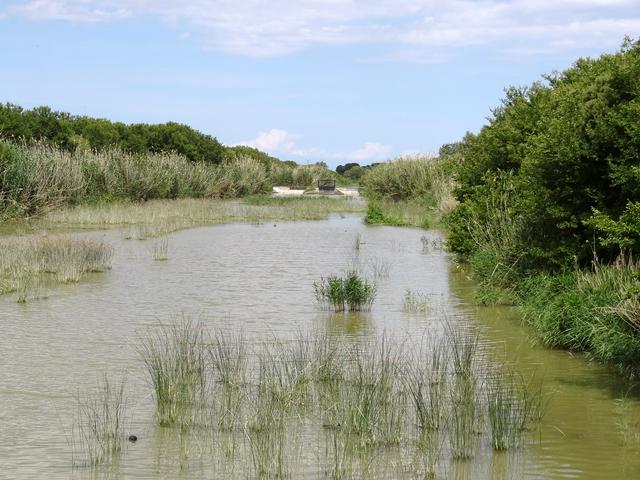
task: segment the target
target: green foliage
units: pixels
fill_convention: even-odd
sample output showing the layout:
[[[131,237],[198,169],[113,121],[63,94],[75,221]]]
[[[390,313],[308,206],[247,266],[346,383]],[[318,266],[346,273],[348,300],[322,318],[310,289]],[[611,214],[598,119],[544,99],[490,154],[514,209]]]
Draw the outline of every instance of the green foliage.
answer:
[[[637,264],[626,260],[610,266],[596,265],[593,272],[573,272],[560,275],[543,274],[531,277],[519,285],[518,294],[522,300],[525,317],[538,331],[542,340],[546,345],[588,352],[596,359],[636,370],[640,362],[640,290],[638,286],[640,271]]]
[[[365,223],[372,225],[402,225],[402,221],[390,217],[385,214],[382,207],[379,203],[370,202],[367,207],[367,211],[365,217]]]
[[[626,207],[617,220],[613,219],[608,215],[596,210],[590,219],[584,222],[598,233],[598,239],[602,247],[612,247],[618,250],[635,251],[637,252],[640,247],[640,202],[629,202]]]
[[[482,211],[497,179],[511,174],[510,194],[505,208],[520,227],[510,240],[514,242],[510,249],[517,252],[520,271],[543,268],[553,270],[562,269],[578,261],[584,264],[591,258],[593,231],[598,229],[606,246],[637,248],[637,240],[633,231],[638,214],[631,203],[640,201],[640,131],[637,120],[640,109],[640,44],[627,41],[618,53],[594,59],[581,59],[570,69],[546,78],[546,84],[537,83],[528,88],[507,90],[503,104],[495,110],[489,124],[476,135],[469,135],[452,150],[464,158],[457,170],[459,186],[455,193],[460,203],[449,221],[452,232],[449,243],[454,251],[468,255],[480,250],[490,239],[480,242],[467,238],[470,231],[491,231],[492,216]],[[609,248],[601,253],[607,258],[614,258],[616,249]]]
[[[356,271],[350,271],[344,278],[333,275],[326,278],[321,278],[320,282],[314,282],[314,291],[316,299],[319,303],[332,305],[336,312],[347,310],[358,311],[369,308],[374,301],[377,290],[376,286],[360,276]]]
[[[157,125],[141,124],[127,124],[83,116],[74,116],[67,113],[54,111],[47,107],[38,107],[31,110],[26,110],[16,105],[6,104],[0,106],[0,137],[30,142],[43,140],[69,151],[94,149],[101,150],[116,146],[129,153],[145,154],[149,152],[173,152],[182,155],[191,161],[212,164],[219,164],[225,158],[225,148],[213,137],[201,133],[188,126],[172,122]]]

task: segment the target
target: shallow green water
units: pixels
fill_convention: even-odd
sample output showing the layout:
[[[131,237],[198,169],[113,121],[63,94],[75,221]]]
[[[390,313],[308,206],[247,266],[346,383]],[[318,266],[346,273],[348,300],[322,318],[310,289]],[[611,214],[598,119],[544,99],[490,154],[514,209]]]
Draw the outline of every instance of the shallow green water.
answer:
[[[0,474],[0,478],[246,478],[252,474],[247,462],[226,462],[221,443],[156,427],[153,421],[154,402],[135,349],[141,331],[183,313],[199,319],[212,328],[241,329],[252,346],[274,338],[291,339],[299,333],[328,332],[349,344],[385,334],[408,342],[442,334],[444,317],[481,326],[482,351],[488,362],[513,362],[522,373],[544,375],[546,392],[553,392],[537,441],[512,454],[496,454],[481,442],[473,459],[465,462],[444,462],[439,474],[444,478],[494,479],[640,478],[640,444],[625,444],[620,426],[640,417],[640,406],[630,385],[603,367],[587,362],[583,357],[532,346],[530,330],[520,325],[516,312],[508,308],[479,308],[472,305],[472,284],[438,247],[439,233],[415,229],[364,226],[360,218],[335,216],[325,221],[249,225],[235,224],[185,230],[169,236],[169,261],[156,262],[151,259],[154,241],[125,240],[126,232],[116,230],[81,234],[107,241],[116,247],[112,271],[90,276],[78,284],[49,289],[45,298],[18,305],[11,296],[0,297]],[[128,449],[118,468],[93,471],[71,468],[71,449],[68,441],[75,411],[75,394],[93,385],[103,372],[127,376],[131,401],[131,430],[140,440]],[[313,300],[313,280],[343,270],[354,260],[372,271],[388,270],[388,277],[379,279],[379,295],[370,313],[336,315],[320,310]],[[291,478],[325,478],[322,442],[315,442],[303,433],[289,441],[297,448],[290,470]],[[415,478],[393,451],[377,452],[366,478]],[[406,289],[429,295],[428,315],[404,314],[401,302]],[[624,416],[617,400],[626,394],[629,398]],[[353,248],[357,233],[363,242],[358,253]]]

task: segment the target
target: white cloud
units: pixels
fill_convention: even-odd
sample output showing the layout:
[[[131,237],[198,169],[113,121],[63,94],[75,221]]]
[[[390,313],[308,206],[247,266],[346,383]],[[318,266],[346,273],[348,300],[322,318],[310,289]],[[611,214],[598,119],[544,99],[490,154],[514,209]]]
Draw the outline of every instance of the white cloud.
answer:
[[[292,153],[296,150],[295,141],[297,135],[292,134],[284,130],[278,129],[273,129],[267,132],[260,132],[254,140],[246,140],[238,143],[238,145],[244,145],[256,148],[263,151],[271,153]]]
[[[349,152],[328,152],[318,147],[306,148],[300,147],[296,141],[302,137],[281,129],[272,129],[266,132],[259,132],[255,139],[238,142],[236,145],[243,145],[250,146],[274,155],[286,156],[293,157],[299,160],[315,161],[324,160],[349,161],[352,162],[365,163],[384,160],[388,158],[392,149],[390,145],[373,142],[367,142],[361,147]]]
[[[512,51],[519,49],[533,51],[532,46],[539,51],[609,46],[618,45],[625,34],[640,36],[640,11],[637,0],[450,0],[445,2],[433,0],[242,0],[158,0],[13,0],[8,7],[0,7],[0,14],[18,15],[35,20],[58,20],[74,22],[116,21],[128,17],[156,17],[176,28],[181,27],[198,35],[209,48],[236,54],[255,56],[271,56],[292,53],[313,45],[370,44],[381,50],[379,60],[391,60],[428,62],[445,60],[458,49],[476,45],[496,44]]]
[[[379,161],[388,158],[391,151],[391,146],[378,143],[367,142],[363,147],[344,155],[344,158],[357,163]]]

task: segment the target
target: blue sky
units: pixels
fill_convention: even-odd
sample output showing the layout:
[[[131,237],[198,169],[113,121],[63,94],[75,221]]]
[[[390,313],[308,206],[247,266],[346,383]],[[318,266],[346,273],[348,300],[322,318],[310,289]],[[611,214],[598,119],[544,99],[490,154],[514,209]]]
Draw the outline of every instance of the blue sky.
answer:
[[[0,0],[0,101],[28,106],[47,105],[59,110],[129,122],[178,121],[215,136],[225,144],[250,144],[282,158],[304,163],[322,160],[333,166],[350,161],[369,163],[398,155],[418,152],[435,153],[441,144],[458,140],[468,131],[477,131],[501,98],[505,85],[528,85],[545,73],[568,67],[579,56],[595,56],[618,49],[625,35],[640,37],[640,0],[472,0],[271,0]]]

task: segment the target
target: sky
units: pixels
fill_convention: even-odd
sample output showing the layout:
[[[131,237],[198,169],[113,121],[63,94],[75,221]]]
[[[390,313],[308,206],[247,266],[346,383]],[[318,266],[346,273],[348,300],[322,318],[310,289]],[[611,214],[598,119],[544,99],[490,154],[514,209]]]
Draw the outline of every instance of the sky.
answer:
[[[544,74],[570,67],[576,59],[618,50],[625,36],[640,37],[640,0],[149,0],[0,0],[0,100],[28,107],[47,105],[53,109],[132,123],[182,122],[229,145],[251,145],[281,158],[304,163],[324,161],[333,167],[348,162],[366,164],[417,152],[435,154],[442,144],[457,141],[468,131],[478,132],[502,97],[505,87],[530,85]]]

